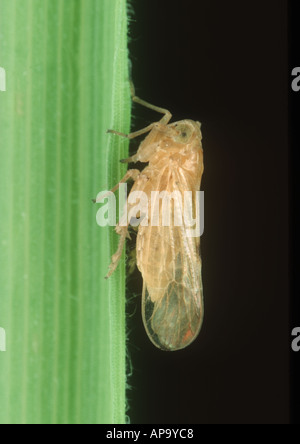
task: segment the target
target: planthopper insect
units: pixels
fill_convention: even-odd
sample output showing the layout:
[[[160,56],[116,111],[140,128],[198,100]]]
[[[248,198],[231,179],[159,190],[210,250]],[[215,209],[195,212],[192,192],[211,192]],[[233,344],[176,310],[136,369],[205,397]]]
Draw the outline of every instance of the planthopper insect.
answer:
[[[189,206],[191,211],[195,213],[196,201],[196,192],[200,190],[201,180],[204,169],[203,163],[202,136],[199,123],[188,119],[169,124],[171,113],[167,110],[150,104],[135,96],[133,85],[131,86],[132,101],[164,115],[159,121],[151,124],[145,128],[127,135],[113,130],[107,132],[131,139],[149,133],[141,143],[135,155],[120,161],[126,163],[144,162],[149,164],[141,172],[136,169],[129,169],[124,177],[111,191],[116,191],[120,185],[133,178],[134,183],[127,200],[128,214],[133,206],[131,196],[135,192],[143,192],[147,198],[147,207],[139,211],[140,223],[138,229],[136,245],[136,261],[143,278],[142,311],[144,326],[151,341],[160,349],[174,351],[188,346],[197,336],[201,328],[204,315],[200,251],[200,234],[193,236],[188,235],[189,227],[182,215],[183,209],[182,202],[187,190],[193,194]],[[126,223],[118,224],[115,231],[120,235],[119,247],[112,257],[107,278],[113,273],[119,262],[131,220],[126,219]],[[160,192],[169,193],[173,198],[168,200],[169,217],[166,224],[164,218],[166,212]],[[150,223],[144,223],[150,214],[155,216]]]

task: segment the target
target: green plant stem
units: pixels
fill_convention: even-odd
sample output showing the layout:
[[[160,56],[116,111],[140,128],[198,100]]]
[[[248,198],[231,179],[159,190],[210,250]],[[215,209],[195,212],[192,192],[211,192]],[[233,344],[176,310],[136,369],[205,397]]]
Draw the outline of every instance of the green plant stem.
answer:
[[[108,127],[129,133],[130,119],[130,99],[127,68],[127,31],[126,0],[1,0],[0,29],[0,64],[6,71],[6,92],[0,92],[0,218],[0,327],[5,329],[7,337],[6,352],[0,352],[0,424],[88,424],[125,422],[125,281],[124,258],[114,275],[108,280],[104,280],[112,254],[117,247],[118,237],[111,227],[100,228],[96,223],[96,207],[90,201],[97,193],[114,185],[126,171],[118,160],[127,156],[127,141],[105,134]]]

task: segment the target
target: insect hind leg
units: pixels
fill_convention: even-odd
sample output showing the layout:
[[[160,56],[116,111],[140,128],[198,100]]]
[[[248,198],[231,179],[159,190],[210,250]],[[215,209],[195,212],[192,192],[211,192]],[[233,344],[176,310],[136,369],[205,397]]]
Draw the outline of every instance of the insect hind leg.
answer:
[[[128,234],[128,226],[122,227],[117,226],[118,232],[120,235],[119,243],[117,251],[113,254],[109,268],[109,270],[105,278],[106,279],[108,279],[113,273],[116,269],[121,258],[123,249],[125,242],[125,240]]]
[[[111,262],[108,273],[105,278],[108,279],[113,273],[116,269],[121,258],[123,249],[125,242],[126,237],[130,238],[128,231],[128,224],[124,226],[119,223],[116,227],[116,231],[120,236],[118,248],[116,252],[112,257]],[[121,183],[125,183],[130,178],[136,181],[140,175],[140,171],[136,169],[130,169],[116,186],[111,189],[112,192],[115,192],[119,187]],[[127,219],[127,213],[126,216]]]

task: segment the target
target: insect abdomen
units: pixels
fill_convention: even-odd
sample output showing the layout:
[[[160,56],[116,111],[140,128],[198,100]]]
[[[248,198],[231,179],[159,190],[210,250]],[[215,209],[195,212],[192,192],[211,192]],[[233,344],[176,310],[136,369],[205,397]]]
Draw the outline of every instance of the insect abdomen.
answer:
[[[163,297],[155,302],[151,301],[151,296],[146,287],[143,303],[143,319],[146,330],[152,342],[158,347],[164,350],[173,351],[184,348],[192,342],[197,336],[201,327],[203,319],[203,303],[197,309],[195,305],[195,297],[202,301],[202,294],[194,295],[193,290],[188,288],[174,281],[169,283]]]

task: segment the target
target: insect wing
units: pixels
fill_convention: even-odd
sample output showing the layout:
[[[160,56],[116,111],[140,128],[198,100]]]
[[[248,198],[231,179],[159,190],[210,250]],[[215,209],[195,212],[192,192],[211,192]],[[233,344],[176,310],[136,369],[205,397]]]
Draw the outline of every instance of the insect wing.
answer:
[[[184,239],[185,248],[176,249],[176,257],[174,261],[173,277],[161,292],[161,296],[158,297],[156,289],[151,289],[144,279],[143,290],[142,308],[144,325],[148,335],[152,342],[160,349],[173,351],[184,348],[190,344],[197,336],[202,326],[204,310],[203,305],[203,297],[201,273],[201,261],[197,246],[198,242],[197,238]],[[174,231],[182,231],[182,227],[173,227],[173,230],[168,231],[174,235]]]

